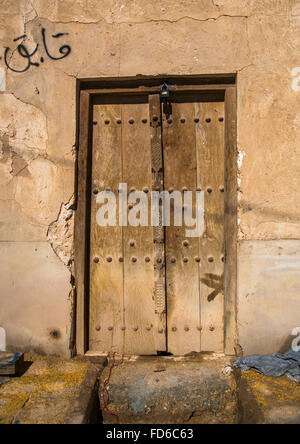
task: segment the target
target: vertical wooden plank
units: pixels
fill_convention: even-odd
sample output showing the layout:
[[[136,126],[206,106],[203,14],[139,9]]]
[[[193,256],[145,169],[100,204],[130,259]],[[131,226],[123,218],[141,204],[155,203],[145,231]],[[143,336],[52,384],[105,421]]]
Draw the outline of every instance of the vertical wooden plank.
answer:
[[[237,161],[238,157],[237,148],[237,120],[236,116],[237,98],[237,93],[236,88],[231,87],[226,90],[225,102],[226,116],[225,151],[226,152],[225,161],[226,191],[225,218],[225,244],[226,254],[225,277],[225,353],[230,355],[234,354],[239,343],[237,335],[237,208],[238,204],[237,199]]]
[[[154,268],[155,280],[154,285],[155,317],[156,321],[155,325],[156,333],[156,350],[162,352],[167,351],[166,308],[166,304],[165,257],[165,230],[163,226],[162,203],[160,201],[159,212],[159,226],[153,227],[154,259]],[[150,121],[151,129],[151,158],[152,180],[152,191],[161,193],[164,189],[164,170],[163,159],[162,136],[162,118],[160,96],[157,94],[149,96]]]
[[[86,275],[85,271],[86,259],[86,215],[87,173],[88,153],[90,114],[90,96],[88,92],[82,91],[80,95],[79,150],[78,151],[78,180],[77,203],[77,210],[75,214],[74,243],[74,252],[75,260],[74,269],[76,281],[76,350],[77,354],[83,355],[86,351],[87,346],[86,341],[87,332],[85,302],[85,283]]]
[[[201,347],[203,351],[224,352],[224,263],[225,259],[224,242],[224,126],[225,119],[224,112],[224,103],[201,103],[195,104],[196,110],[196,116],[199,120],[196,133],[198,160],[198,185],[205,193],[205,231],[200,243],[200,255],[201,259],[200,274],[201,312],[202,332]]]
[[[154,253],[152,227],[135,227],[128,225],[124,230],[123,242],[124,254],[124,296],[126,323],[125,344],[125,353],[130,354],[156,354],[157,333],[155,326],[154,281],[153,261]],[[144,194],[150,199],[151,184],[152,180],[151,173],[151,155],[149,109],[148,103],[134,103],[123,105],[122,110],[122,141],[123,163],[123,180],[127,185],[129,193],[134,190],[139,191],[148,189],[148,193]],[[129,213],[135,209],[129,207]]]
[[[166,267],[167,301],[168,343],[168,351],[176,355],[182,355],[193,351],[200,352],[200,308],[199,285],[199,265],[196,261],[198,254],[198,238],[186,238],[186,226],[174,227],[174,206],[171,213],[171,226],[166,228]],[[194,116],[194,105],[190,103],[172,103],[172,114],[164,117],[163,132],[165,186],[166,191],[181,191],[183,196],[183,190],[193,191],[194,211],[195,209],[196,189],[197,185],[196,168],[195,127]]]
[[[123,353],[124,349],[124,322],[123,281],[123,263],[118,260],[122,255],[122,229],[119,225],[102,227],[96,222],[96,216],[100,206],[97,202],[98,193],[110,189],[117,197],[119,185],[122,181],[121,126],[117,122],[121,117],[121,107],[117,105],[95,105],[93,119],[95,123],[93,134],[91,219],[90,250],[90,350],[105,351],[112,351]]]

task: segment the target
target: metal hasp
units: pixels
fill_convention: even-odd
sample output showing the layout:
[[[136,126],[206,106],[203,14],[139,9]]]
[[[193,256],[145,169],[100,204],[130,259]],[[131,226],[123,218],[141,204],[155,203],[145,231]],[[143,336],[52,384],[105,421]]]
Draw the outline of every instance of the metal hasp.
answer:
[[[165,254],[165,241],[162,212],[162,208],[160,205],[159,216],[159,225],[153,227],[153,237],[155,258],[154,259],[154,274],[155,278],[154,293],[155,311],[156,323],[155,327],[159,334],[159,337],[156,336],[156,350],[162,352],[167,350],[166,335],[162,335],[166,330],[166,291]],[[149,95],[149,101],[151,128],[151,152],[152,174],[152,190],[162,192],[164,189],[164,172],[163,163],[162,140],[162,119],[160,98],[158,94]]]

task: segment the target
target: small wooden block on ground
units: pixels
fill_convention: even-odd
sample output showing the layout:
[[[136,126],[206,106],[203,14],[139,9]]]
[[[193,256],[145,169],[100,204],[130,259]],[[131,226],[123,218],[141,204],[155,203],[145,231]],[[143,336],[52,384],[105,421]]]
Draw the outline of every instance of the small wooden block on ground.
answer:
[[[24,354],[16,353],[0,352],[0,375],[9,376],[17,375],[20,371],[24,363]]]

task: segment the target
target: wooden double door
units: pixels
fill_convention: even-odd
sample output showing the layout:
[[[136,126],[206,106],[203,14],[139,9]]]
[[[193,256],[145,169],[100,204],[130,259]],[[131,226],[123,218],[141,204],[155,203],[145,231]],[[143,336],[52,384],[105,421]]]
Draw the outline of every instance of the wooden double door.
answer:
[[[95,351],[142,355],[169,353],[176,355],[205,351],[224,352],[224,265],[225,261],[224,240],[224,203],[226,192],[224,185],[224,129],[225,125],[224,102],[206,98],[198,94],[175,96],[162,101],[159,94],[144,96],[126,96],[99,98],[93,103],[93,127],[91,181],[89,285],[89,349]],[[193,191],[193,211],[195,217],[197,192],[204,194],[204,230],[200,237],[188,237],[184,216],[182,226],[174,226],[174,200],[170,204],[170,226],[163,226],[162,217],[155,228],[151,223],[151,191],[164,191],[170,192],[179,191],[184,196],[186,191]],[[99,209],[99,193],[104,191],[115,194],[117,207],[115,226],[100,226],[96,219]],[[139,202],[130,202],[130,194],[135,191],[143,192],[149,201],[148,226],[132,226],[128,221],[130,211],[135,211]],[[119,207],[120,194],[125,191],[127,195],[123,196],[122,211]]]

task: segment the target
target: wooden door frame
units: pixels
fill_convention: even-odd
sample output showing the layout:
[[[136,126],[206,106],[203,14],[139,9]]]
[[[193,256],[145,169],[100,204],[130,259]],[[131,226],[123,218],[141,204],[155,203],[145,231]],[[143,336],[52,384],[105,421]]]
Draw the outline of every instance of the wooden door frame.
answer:
[[[201,92],[211,94],[223,94],[225,105],[225,187],[226,191],[225,210],[225,248],[226,254],[224,292],[225,303],[224,318],[224,349],[226,355],[234,355],[237,336],[237,197],[238,188],[237,177],[238,172],[237,131],[237,93],[234,75],[205,77],[201,76],[143,78],[139,80],[135,78],[117,79],[106,79],[102,81],[78,81],[77,88],[78,103],[77,122],[77,151],[76,174],[76,203],[74,237],[74,270],[76,302],[75,307],[76,354],[83,355],[88,351],[88,340],[89,318],[88,308],[89,300],[89,285],[88,244],[90,192],[91,141],[92,131],[92,109],[94,97],[108,94],[119,95],[127,94],[134,95],[160,93],[160,85],[166,81],[170,84],[170,92],[186,93]]]

